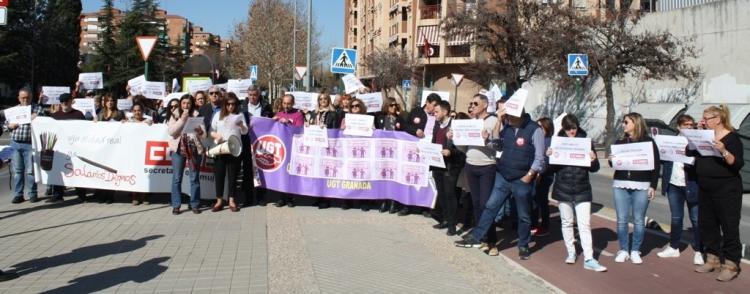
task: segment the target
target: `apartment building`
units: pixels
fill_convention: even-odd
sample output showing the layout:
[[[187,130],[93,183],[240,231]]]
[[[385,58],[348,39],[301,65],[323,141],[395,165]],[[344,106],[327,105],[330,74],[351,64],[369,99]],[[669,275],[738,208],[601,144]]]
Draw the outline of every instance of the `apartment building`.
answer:
[[[172,46],[180,46],[184,47],[187,39],[189,43],[190,52],[183,52],[186,54],[203,54],[209,51],[223,52],[226,48],[222,47],[221,37],[206,31],[201,27],[193,24],[187,18],[177,15],[169,15],[166,10],[155,10],[154,16],[157,20],[153,25],[158,25],[159,35],[162,38]],[[81,40],[79,45],[81,56],[85,56],[91,54],[95,54],[97,45],[101,40],[102,25],[99,21],[105,14],[106,10],[101,10],[97,12],[82,13],[80,17],[81,29]],[[126,12],[118,9],[112,9],[115,28],[115,34]]]

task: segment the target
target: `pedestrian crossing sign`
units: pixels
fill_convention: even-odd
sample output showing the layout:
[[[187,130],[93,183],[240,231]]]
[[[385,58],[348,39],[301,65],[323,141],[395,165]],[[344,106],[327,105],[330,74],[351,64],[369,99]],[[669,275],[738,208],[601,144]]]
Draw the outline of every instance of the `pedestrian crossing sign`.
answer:
[[[355,74],[356,69],[357,57],[357,53],[355,49],[341,48],[333,48],[331,58],[331,66],[330,68],[332,73],[347,74]]]
[[[589,67],[588,56],[585,54],[567,54],[567,60],[568,76],[587,76],[589,72]]]

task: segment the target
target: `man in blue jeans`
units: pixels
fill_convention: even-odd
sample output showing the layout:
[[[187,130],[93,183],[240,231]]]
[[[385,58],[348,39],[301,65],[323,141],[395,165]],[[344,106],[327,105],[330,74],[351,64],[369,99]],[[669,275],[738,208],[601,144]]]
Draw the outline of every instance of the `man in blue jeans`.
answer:
[[[14,195],[12,203],[16,204],[24,202],[24,188],[26,188],[29,201],[33,203],[38,201],[37,192],[37,185],[34,178],[31,138],[31,124],[26,124],[8,123],[7,128],[11,131],[10,140],[10,145],[14,150],[11,159],[11,171],[13,176],[14,190]],[[38,104],[31,104],[31,91],[27,89],[21,89],[18,94],[19,106],[31,106],[32,119],[35,118],[39,111]]]
[[[455,245],[459,247],[480,247],[480,241],[490,228],[503,204],[510,195],[514,196],[517,210],[518,226],[518,241],[519,255],[522,260],[528,259],[530,254],[528,245],[530,238],[530,211],[532,196],[532,185],[535,178],[544,166],[544,149],[545,145],[543,132],[535,122],[531,120],[529,115],[524,112],[519,118],[507,114],[508,124],[498,128],[500,141],[495,143],[502,148],[503,155],[497,160],[495,180],[491,195],[476,227],[460,241],[456,241]]]

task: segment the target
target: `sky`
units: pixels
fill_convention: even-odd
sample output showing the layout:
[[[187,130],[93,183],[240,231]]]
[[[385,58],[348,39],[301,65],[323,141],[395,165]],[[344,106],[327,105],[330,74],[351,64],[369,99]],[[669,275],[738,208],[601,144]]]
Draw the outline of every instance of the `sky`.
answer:
[[[187,18],[195,24],[203,27],[205,31],[220,35],[224,39],[231,37],[234,25],[246,20],[249,5],[252,0],[159,0],[160,7],[166,10],[168,14],[176,14]],[[312,0],[314,18],[320,32],[320,45],[324,49],[331,47],[343,47],[344,39],[343,27],[344,21],[344,1],[340,0]],[[83,0],[83,12],[93,12],[99,10],[103,5],[103,0]],[[115,0],[115,7],[126,10],[130,3],[130,0]],[[297,0],[300,8],[307,6],[307,0]]]

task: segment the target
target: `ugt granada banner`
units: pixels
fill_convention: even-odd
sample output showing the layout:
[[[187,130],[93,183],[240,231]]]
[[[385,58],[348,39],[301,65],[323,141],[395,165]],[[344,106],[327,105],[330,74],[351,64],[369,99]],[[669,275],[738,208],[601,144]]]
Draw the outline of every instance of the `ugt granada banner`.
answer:
[[[344,136],[340,130],[328,130],[328,147],[316,147],[302,145],[302,136],[303,128],[287,126],[266,118],[253,118],[251,132],[252,145],[257,178],[262,186],[272,190],[301,195],[349,199],[393,199],[403,204],[427,207],[434,207],[436,195],[434,184],[430,179],[429,166],[420,159],[417,138],[402,132],[376,130],[372,138],[364,137]]]

